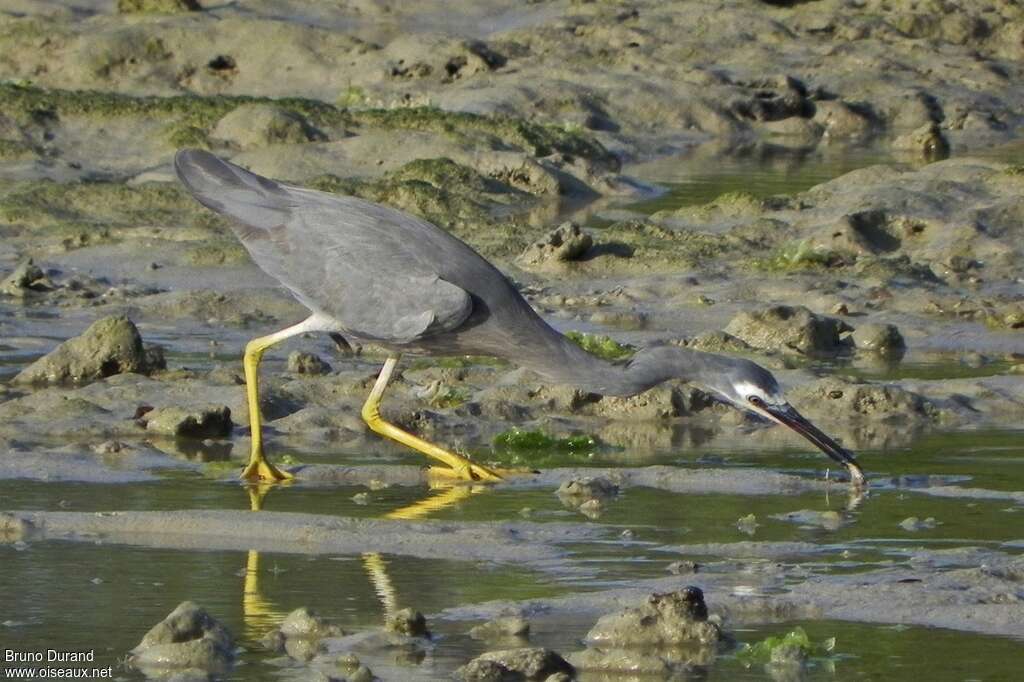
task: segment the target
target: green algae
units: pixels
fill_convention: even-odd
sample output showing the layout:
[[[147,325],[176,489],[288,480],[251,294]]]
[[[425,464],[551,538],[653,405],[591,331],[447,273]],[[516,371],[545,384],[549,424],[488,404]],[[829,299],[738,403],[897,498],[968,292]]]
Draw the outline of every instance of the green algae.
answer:
[[[487,116],[465,112],[450,112],[430,107],[392,109],[372,109],[349,112],[355,122],[361,125],[374,128],[414,130],[439,133],[463,137],[475,132],[490,136],[496,141],[521,148],[538,157],[542,157],[557,153],[589,159],[606,165],[609,169],[616,170],[619,165],[617,159],[593,138],[576,131],[568,131],[556,126],[545,126],[509,116]]]
[[[538,157],[559,153],[568,156],[589,159],[613,170],[618,168],[618,160],[598,142],[586,134],[506,116],[489,116],[424,107],[416,108],[349,110],[323,101],[297,97],[274,98],[237,95],[215,95],[135,96],[109,92],[43,88],[24,83],[0,82],[0,112],[23,122],[39,115],[57,116],[81,116],[107,119],[125,117],[171,120],[206,132],[223,116],[242,104],[271,104],[304,116],[313,126],[326,128],[354,126],[366,128],[415,130],[433,132],[461,138],[479,135],[491,138],[493,147],[518,147]]]
[[[150,227],[178,227],[184,221],[209,227],[215,220],[179,186],[169,183],[147,183],[135,185],[107,181],[60,183],[44,180],[16,183],[0,196],[0,222],[16,224],[32,229],[96,227],[110,228],[115,227],[131,228],[143,225]]]
[[[832,267],[843,262],[842,257],[834,251],[813,246],[807,240],[801,240],[784,244],[766,257],[756,259],[752,262],[758,269],[771,272],[788,272],[812,269],[819,269]]]
[[[513,429],[499,434],[493,439],[493,446],[498,450],[531,451],[541,451],[565,453],[570,452],[589,452],[600,446],[600,442],[596,436],[582,435],[560,438],[551,436],[540,431],[525,431],[517,429]]]
[[[751,645],[746,643],[736,654],[737,659],[748,665],[755,663],[767,663],[777,659],[780,653],[789,650],[789,654],[804,657],[829,654],[834,650],[836,643],[835,638],[830,638],[818,644],[812,643],[807,634],[802,627],[798,626],[791,631],[782,636],[773,636]]]
[[[637,351],[634,347],[616,342],[615,340],[605,335],[598,335],[576,331],[569,331],[564,335],[586,351],[591,354],[607,360],[616,360],[630,357]]]

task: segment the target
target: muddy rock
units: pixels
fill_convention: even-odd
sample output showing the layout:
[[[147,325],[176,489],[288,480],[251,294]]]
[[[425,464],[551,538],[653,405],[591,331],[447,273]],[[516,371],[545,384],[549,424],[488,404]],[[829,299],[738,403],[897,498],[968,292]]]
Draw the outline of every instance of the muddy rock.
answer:
[[[387,617],[385,624],[385,630],[393,633],[415,637],[429,637],[426,620],[422,613],[411,608],[405,608]]]
[[[803,526],[818,527],[827,530],[837,530],[844,525],[847,520],[838,512],[831,510],[822,511],[806,509],[787,513],[772,515],[771,518],[797,524]]]
[[[520,648],[514,649],[486,652],[456,672],[467,682],[481,682],[521,680],[538,681],[545,680],[550,676],[560,673],[564,673],[571,676],[575,674],[575,669],[561,656],[552,650],[541,648]]]
[[[7,513],[0,513],[0,544],[11,544],[19,542],[23,542],[31,530],[32,526],[29,521]]]
[[[571,222],[565,222],[541,239],[531,244],[517,259],[517,263],[524,267],[536,269],[557,268],[566,262],[578,260],[593,246],[593,239],[589,234],[582,232],[578,224]]]
[[[262,644],[269,650],[280,653],[286,653],[295,660],[308,661],[325,650],[321,640],[327,637],[340,637],[346,633],[336,625],[329,624],[315,612],[305,606],[290,613],[279,627],[268,632],[262,640]]]
[[[921,519],[915,516],[911,516],[899,523],[899,527],[906,531],[911,532],[934,529],[939,523],[932,517]]]
[[[808,355],[826,355],[839,353],[849,349],[851,343],[841,335],[854,329],[841,320],[816,314],[805,307],[778,305],[740,314],[733,318],[724,330],[755,348]]]
[[[331,372],[331,366],[317,355],[307,352],[295,351],[289,354],[287,362],[287,367],[288,371],[296,374],[317,375],[323,375]]]
[[[136,373],[147,374],[161,367],[162,354],[147,354],[138,331],[134,324],[126,317],[108,317],[95,322],[80,336],[70,339],[20,372],[13,380],[17,383],[42,383],[85,382],[123,373]]]
[[[52,286],[42,269],[37,266],[32,259],[27,259],[19,264],[0,284],[0,294],[5,294],[14,297],[21,298],[33,291],[45,291],[53,287]]]
[[[896,326],[891,324],[865,324],[857,327],[852,334],[851,338],[857,350],[887,355],[897,355],[902,353],[906,347],[903,337]]]
[[[201,6],[197,0],[117,0],[117,11],[122,14],[143,13],[152,13],[169,14],[202,10]]]
[[[587,643],[593,646],[626,647],[659,646],[688,643],[715,644],[722,638],[721,630],[716,623],[708,621],[708,613],[702,590],[693,586],[671,593],[650,595],[642,606],[603,616],[598,621],[586,636]]]
[[[211,132],[211,139],[242,149],[248,149],[276,144],[293,144],[325,139],[323,133],[315,129],[299,113],[269,104],[243,104],[222,117]]]
[[[521,616],[503,616],[473,627],[469,632],[471,638],[491,641],[512,638],[527,638],[530,631],[530,623]]]
[[[230,408],[222,405],[192,410],[179,407],[158,408],[148,412],[144,416],[147,431],[161,435],[188,438],[223,438],[230,435],[233,427]]]
[[[146,633],[142,640],[132,651],[131,664],[149,674],[154,671],[157,676],[170,674],[176,671],[202,671],[208,673],[224,673],[233,661],[233,639],[229,631],[203,608],[191,602],[182,603],[163,620]]]
[[[563,482],[555,493],[561,498],[574,498],[579,500],[600,499],[606,499],[616,496],[619,491],[619,486],[604,477],[585,477],[581,478],[574,478]]]
[[[917,155],[929,161],[934,161],[948,158],[950,151],[950,145],[937,123],[928,123],[908,134],[897,138],[893,143],[893,148]]]
[[[809,414],[827,416],[834,415],[857,416],[867,419],[912,421],[917,420],[933,420],[941,416],[938,408],[925,397],[894,384],[880,384],[860,382],[833,377],[827,377],[792,388],[790,392],[793,403],[803,405]]]

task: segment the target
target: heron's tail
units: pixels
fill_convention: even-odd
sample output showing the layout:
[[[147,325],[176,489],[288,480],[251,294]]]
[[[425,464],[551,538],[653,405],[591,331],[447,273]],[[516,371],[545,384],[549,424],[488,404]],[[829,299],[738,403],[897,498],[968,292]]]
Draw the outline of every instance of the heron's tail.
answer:
[[[181,182],[198,201],[209,208],[252,228],[266,230],[282,224],[289,214],[289,204],[285,188],[276,182],[248,171],[203,150],[185,149],[177,152],[174,161],[174,169]]]

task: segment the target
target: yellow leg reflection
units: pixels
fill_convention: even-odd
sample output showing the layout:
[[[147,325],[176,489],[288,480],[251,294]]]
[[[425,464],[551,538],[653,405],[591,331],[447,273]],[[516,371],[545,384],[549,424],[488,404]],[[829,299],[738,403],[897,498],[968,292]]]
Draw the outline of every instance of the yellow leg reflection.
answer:
[[[454,487],[442,490],[438,493],[427,498],[388,513],[383,518],[391,519],[414,520],[423,518],[432,513],[448,507],[476,493],[486,490],[483,486],[458,485]],[[386,569],[386,561],[379,552],[362,553],[362,562],[365,570],[384,609],[385,618],[392,616],[398,609],[397,593]]]
[[[244,629],[248,639],[258,640],[286,617],[287,613],[274,607],[272,603],[263,597],[259,588],[259,553],[251,549],[248,553],[244,577],[243,606]],[[429,497],[384,514],[385,519],[415,520],[424,518],[460,502],[475,494],[488,490],[489,486],[461,484],[446,488],[435,489]],[[376,552],[368,552],[361,555],[362,564],[384,609],[386,618],[398,611],[398,598],[396,589],[387,572],[387,562],[381,554]],[[275,486],[254,484],[247,486],[251,511],[262,511],[267,494]]]
[[[248,550],[245,570],[242,606],[245,638],[251,641],[259,641],[268,631],[277,626],[283,621],[287,614],[283,611],[276,608],[261,595],[259,588],[259,552],[255,550]]]

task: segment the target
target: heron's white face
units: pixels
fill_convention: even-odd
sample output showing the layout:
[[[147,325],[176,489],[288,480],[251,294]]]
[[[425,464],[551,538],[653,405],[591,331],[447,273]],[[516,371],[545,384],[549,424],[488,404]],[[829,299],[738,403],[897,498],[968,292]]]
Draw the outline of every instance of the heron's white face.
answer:
[[[754,412],[775,422],[779,421],[767,408],[787,406],[787,402],[778,389],[773,391],[749,382],[740,381],[732,385],[735,397],[734,404],[741,409],[745,409]]]

